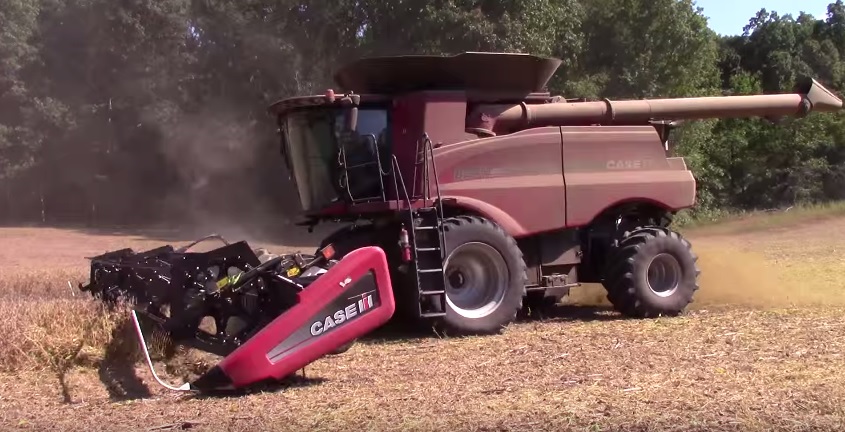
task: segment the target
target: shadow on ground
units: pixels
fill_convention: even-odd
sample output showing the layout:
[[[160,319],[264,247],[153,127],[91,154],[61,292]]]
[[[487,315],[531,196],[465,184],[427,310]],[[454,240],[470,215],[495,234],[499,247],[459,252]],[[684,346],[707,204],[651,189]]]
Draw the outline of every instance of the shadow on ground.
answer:
[[[242,397],[259,393],[276,393],[295,388],[302,388],[320,385],[329,381],[321,377],[308,378],[307,373],[307,368],[303,371],[299,371],[297,375],[294,375],[282,380],[270,380],[239,389],[208,391],[187,394],[184,400],[196,400],[215,399],[235,397]]]
[[[556,305],[538,310],[531,314],[520,319],[519,322],[536,321],[569,322],[613,321],[630,319],[623,316],[617,312],[610,306],[560,305]]]
[[[575,322],[612,321],[629,319],[616,312],[610,306],[589,306],[560,304],[546,306],[542,308],[531,310],[525,310],[520,313],[515,324],[537,322]],[[422,341],[454,337],[441,327],[433,326],[416,325],[400,321],[393,321],[362,337],[356,342],[367,345],[376,345],[386,342]]]
[[[144,362],[137,347],[137,340],[131,325],[128,321],[115,330],[113,340],[106,348],[106,355],[99,368],[99,377],[107,390],[112,401],[121,401],[153,397],[149,387],[155,383],[146,383],[138,376],[136,366]],[[563,305],[548,305],[541,309],[521,313],[515,324],[538,322],[574,322],[611,321],[627,319],[606,306]],[[196,392],[188,393],[180,400],[235,398],[261,393],[276,393],[295,388],[318,386],[327,382],[325,378],[317,376],[309,376],[307,366],[283,380],[269,380],[239,389]],[[401,321],[392,321],[354,342],[361,345],[380,345],[394,342],[419,343],[453,337],[439,328],[417,326]],[[219,358],[211,362],[216,364]]]
[[[119,401],[149,398],[152,394],[147,386],[138,375],[135,367],[136,363],[143,360],[138,354],[137,340],[131,322],[127,320],[122,322],[113,332],[111,340],[105,348],[104,357],[98,367],[98,377],[105,387],[112,401]]]

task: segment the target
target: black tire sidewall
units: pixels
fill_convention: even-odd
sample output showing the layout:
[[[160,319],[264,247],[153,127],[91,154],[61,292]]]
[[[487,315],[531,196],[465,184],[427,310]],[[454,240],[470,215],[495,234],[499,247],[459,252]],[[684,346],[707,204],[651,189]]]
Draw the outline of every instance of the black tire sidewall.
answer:
[[[698,288],[697,282],[698,270],[695,257],[688,243],[680,235],[669,230],[658,228],[649,228],[633,232],[623,243],[616,256],[615,262],[611,263],[611,283],[608,288],[611,300],[617,308],[627,314],[639,316],[678,315],[688,306]],[[663,297],[653,292],[649,287],[648,276],[649,265],[655,257],[663,253],[672,255],[679,263],[681,275],[676,291],[669,296]],[[645,236],[646,240],[640,244],[633,255],[624,252],[628,243],[635,237]]]
[[[460,315],[447,303],[444,321],[451,329],[464,333],[495,333],[514,321],[518,312],[522,307],[525,289],[526,274],[525,265],[522,255],[514,240],[499,227],[492,222],[478,217],[457,217],[445,221],[445,251],[444,273],[446,272],[450,255],[460,245],[477,242],[492,246],[502,257],[506,265],[507,279],[507,288],[501,303],[492,313],[480,318],[468,318]]]
[[[634,272],[634,287],[637,292],[637,297],[648,304],[649,309],[676,311],[682,310],[691,302],[696,286],[696,276],[695,263],[689,249],[680,241],[668,236],[663,237],[655,237],[645,244],[640,251],[634,258],[633,266]],[[672,255],[678,262],[680,266],[681,275],[677,289],[669,297],[662,297],[653,292],[649,287],[648,276],[649,265],[654,258],[663,253]]]

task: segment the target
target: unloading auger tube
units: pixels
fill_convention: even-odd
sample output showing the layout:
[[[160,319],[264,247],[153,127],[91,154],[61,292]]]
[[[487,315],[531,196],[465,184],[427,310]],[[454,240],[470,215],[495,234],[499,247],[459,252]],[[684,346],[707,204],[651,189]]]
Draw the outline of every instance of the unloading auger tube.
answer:
[[[785,94],[702,97],[641,100],[574,102],[564,100],[543,104],[483,104],[476,107],[467,117],[467,129],[485,135],[493,135],[526,128],[546,126],[612,125],[633,125],[646,124],[651,121],[691,120],[713,118],[748,117],[778,118],[786,116],[804,117],[812,111],[835,112],[843,108],[843,102],[830,91],[813,79],[798,84],[798,92]]]

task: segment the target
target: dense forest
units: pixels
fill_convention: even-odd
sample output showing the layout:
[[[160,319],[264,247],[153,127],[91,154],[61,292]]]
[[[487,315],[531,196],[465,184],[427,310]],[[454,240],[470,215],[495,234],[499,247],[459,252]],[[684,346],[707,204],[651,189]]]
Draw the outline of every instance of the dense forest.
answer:
[[[343,0],[330,1],[237,0],[0,0],[0,223],[150,223],[176,217],[187,220],[205,215],[242,217],[246,214],[293,215],[299,208],[278,153],[274,122],[266,115],[266,107],[280,97],[324,91],[338,65],[361,56],[400,54],[450,54],[468,51],[513,51],[558,57],[564,61],[549,90],[569,97],[630,98],[790,92],[799,76],[812,76],[837,93],[845,89],[845,3],[837,0],[824,17],[783,15],[765,9],[750,18],[742,36],[721,37],[709,29],[704,15],[691,0]],[[845,198],[845,117],[815,113],[804,120],[787,119],[775,125],[760,119],[691,122],[674,132],[675,152],[686,157],[700,181],[698,212],[770,208]]]

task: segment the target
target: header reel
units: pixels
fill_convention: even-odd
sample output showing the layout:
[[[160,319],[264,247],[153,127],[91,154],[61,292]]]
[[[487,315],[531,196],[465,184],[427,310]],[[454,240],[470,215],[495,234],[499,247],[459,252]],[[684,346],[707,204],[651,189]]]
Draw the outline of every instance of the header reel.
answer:
[[[138,253],[130,249],[121,249],[91,258],[90,283],[79,288],[114,307],[121,301],[131,304],[141,316],[157,323],[173,342],[185,343],[199,349],[219,355],[227,355],[274,318],[297,303],[297,293],[333,265],[331,248],[327,248],[322,255],[305,255],[299,254],[273,255],[262,249],[252,250],[245,241],[230,243],[218,235],[212,235],[177,249],[169,245]],[[189,252],[190,248],[208,239],[220,239],[226,245],[208,252]],[[208,317],[213,320],[214,330],[200,329],[201,322]]]
[[[294,254],[274,255],[262,249],[253,250],[244,240],[231,244],[220,236],[212,235],[177,249],[169,245],[138,253],[130,249],[120,249],[91,258],[90,282],[78,287],[113,308],[122,302],[131,305],[136,328],[148,362],[152,366],[139,320],[144,320],[173,342],[225,357],[223,362],[192,384],[178,388],[159,382],[168,388],[180,390],[250,384],[256,379],[236,379],[229,376],[257,374],[257,379],[279,378],[328,353],[334,352],[387,321],[393,313],[393,299],[386,259],[382,250],[375,247],[362,248],[344,257],[343,265],[337,270],[339,261],[333,260],[334,250],[330,244],[315,255]],[[207,252],[188,252],[196,244],[212,238],[220,239],[225,245]],[[205,318],[211,318],[213,329],[206,328]]]

